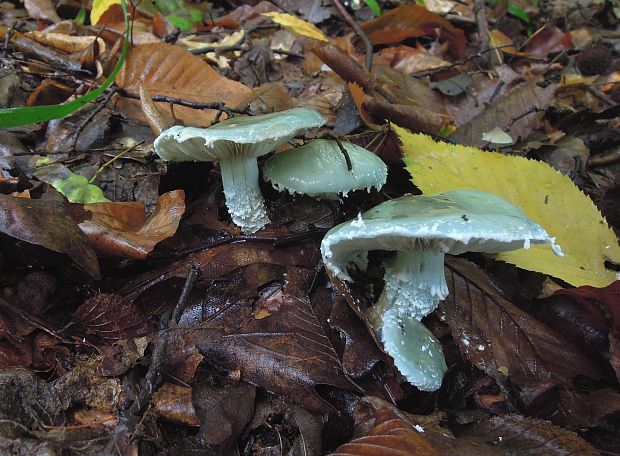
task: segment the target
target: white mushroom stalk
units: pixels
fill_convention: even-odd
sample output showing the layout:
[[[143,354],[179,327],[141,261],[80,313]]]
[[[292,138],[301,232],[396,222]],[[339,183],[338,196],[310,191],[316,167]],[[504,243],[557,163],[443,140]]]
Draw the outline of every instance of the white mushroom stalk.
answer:
[[[220,159],[219,161],[226,204],[233,223],[242,227],[245,232],[252,233],[257,231],[270,222],[259,185],[259,170],[256,158],[244,159],[238,158]]]
[[[431,391],[439,388],[444,374],[447,369],[439,342],[419,321],[431,313],[448,294],[444,271],[444,254],[459,254],[469,251],[496,253],[530,247],[530,243],[549,243],[556,254],[561,255],[560,249],[542,227],[531,221],[518,208],[496,195],[470,190],[457,190],[436,195],[407,196],[380,204],[355,219],[332,228],[322,240],[321,251],[325,265],[330,274],[342,280],[351,281],[347,268],[365,269],[367,253],[374,250],[396,251],[396,256],[385,264],[384,290],[368,313],[368,320],[380,337],[386,352],[394,358],[395,365],[408,380],[421,389]]]
[[[291,110],[251,117],[237,117],[226,120],[206,129],[176,126],[162,132],[154,143],[155,152],[163,159],[171,161],[219,161],[227,207],[232,221],[246,233],[253,233],[264,227],[269,221],[263,198],[260,191],[257,158],[278,148],[294,137],[310,128],[322,126],[325,121],[317,111],[307,108],[297,108]]]

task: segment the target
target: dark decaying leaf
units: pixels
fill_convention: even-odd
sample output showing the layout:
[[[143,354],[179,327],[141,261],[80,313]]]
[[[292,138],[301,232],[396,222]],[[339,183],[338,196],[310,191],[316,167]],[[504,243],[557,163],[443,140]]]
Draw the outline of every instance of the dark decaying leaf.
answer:
[[[536,127],[542,118],[546,109],[553,100],[557,86],[553,83],[543,89],[534,83],[528,82],[517,86],[498,101],[489,105],[483,112],[457,129],[457,131],[449,138],[456,143],[471,146],[479,146],[483,144],[482,135],[496,127],[499,127],[511,136],[514,141],[525,140],[529,135],[534,127]]]
[[[339,331],[340,335],[345,341],[345,345],[342,357],[342,362],[346,372],[354,378],[360,378],[370,373],[377,363],[381,361],[388,365],[392,364],[390,358],[381,351],[364,325],[364,324],[342,298],[336,298],[332,310],[332,312],[328,320],[331,327]]]
[[[80,231],[76,223],[67,213],[65,206],[61,203],[48,200],[36,200],[0,195],[0,231],[9,236],[33,244],[40,245],[52,251],[68,255],[76,264],[93,278],[99,278],[99,267],[97,258],[85,235]]]
[[[248,319],[248,297],[225,296],[218,300],[220,304],[210,306],[209,315],[202,315],[210,325],[224,327],[225,335],[196,344],[208,361],[223,369],[240,371],[242,379],[301,405],[313,411],[324,412],[334,410],[317,393],[317,389],[358,391],[357,387],[347,377],[335,350],[315,314],[307,294],[301,287],[308,283],[308,278],[312,276],[312,271],[288,267],[284,276],[266,290],[253,307],[252,316]],[[275,265],[261,265],[269,269]]]
[[[159,416],[174,423],[194,427],[198,427],[200,423],[196,415],[192,401],[192,388],[168,383],[164,383],[153,396],[153,411]]]
[[[568,385],[575,376],[582,375],[599,379],[605,375],[582,353],[559,334],[521,310],[507,300],[483,271],[473,264],[462,259],[449,257],[446,261],[446,276],[450,294],[441,307],[452,332],[455,341],[467,359],[501,384],[509,377],[512,383],[534,382]]]
[[[193,388],[192,400],[201,428],[201,436],[206,443],[227,448],[240,434],[252,418],[254,411],[254,402],[257,388],[247,385],[232,386],[228,385],[223,388],[211,387],[204,383],[200,383]]]
[[[73,323],[87,332],[96,335],[105,341],[109,342],[122,339],[144,336],[152,331],[152,327],[140,310],[135,304],[119,295],[102,293],[94,296],[85,301],[76,311],[73,317]]]
[[[190,263],[201,269],[201,279],[205,281],[218,279],[234,270],[248,265],[262,263],[283,266],[304,267],[315,266],[320,259],[320,254],[317,241],[311,241],[284,247],[273,248],[267,243],[233,243],[211,248],[188,256],[161,269],[150,271],[132,279],[118,292],[130,299],[134,299],[153,286],[161,282],[174,278],[186,278]]]
[[[541,455],[548,455],[565,456],[574,455],[593,456],[601,454],[575,433],[552,424],[546,421],[516,415],[495,416],[486,421],[475,424],[461,437],[488,447],[495,449],[496,454]]]

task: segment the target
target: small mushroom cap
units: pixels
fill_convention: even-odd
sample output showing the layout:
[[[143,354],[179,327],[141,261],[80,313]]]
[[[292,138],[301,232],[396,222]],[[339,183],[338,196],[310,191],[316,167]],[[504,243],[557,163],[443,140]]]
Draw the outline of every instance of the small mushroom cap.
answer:
[[[325,120],[316,110],[309,108],[297,108],[289,110],[263,115],[237,117],[226,120],[206,129],[191,127],[174,126],[162,132],[154,142],[154,150],[163,159],[173,161],[212,161],[224,158],[240,157],[245,158],[255,158],[270,152],[279,147],[298,134],[310,128],[318,127],[324,124]]]
[[[393,309],[383,316],[383,322],[381,326],[381,339],[386,352],[394,358],[394,364],[402,374],[406,377],[408,382],[414,385],[423,391],[435,391],[441,387],[443,377],[447,369],[441,345],[432,333],[418,320],[404,316],[398,316]]]
[[[434,195],[406,196],[385,202],[366,212],[356,219],[334,227],[325,236],[321,245],[322,256],[326,267],[343,280],[351,280],[347,271],[347,266],[363,258],[366,252],[373,250],[398,251],[412,251],[423,248],[456,255],[470,251],[489,253],[496,253],[530,247],[530,243],[550,243],[555,253],[561,255],[560,249],[541,226],[533,222],[517,207],[497,195],[471,190],[456,190]]]
[[[287,190],[291,193],[301,193],[320,198],[335,199],[340,194],[346,195],[349,191],[364,189],[369,191],[373,187],[379,189],[385,184],[387,177],[387,167],[381,159],[371,152],[354,144],[340,142],[350,157],[351,170],[348,169],[346,160],[336,140],[315,140],[295,149],[291,149],[277,154],[271,157],[265,162],[263,173],[265,180],[270,181],[275,188],[279,191]]]

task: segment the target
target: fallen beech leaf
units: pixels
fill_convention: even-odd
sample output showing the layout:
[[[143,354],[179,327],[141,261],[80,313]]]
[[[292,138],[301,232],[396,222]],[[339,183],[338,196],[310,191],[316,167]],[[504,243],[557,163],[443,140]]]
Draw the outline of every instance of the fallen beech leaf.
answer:
[[[564,256],[556,256],[548,246],[531,246],[530,250],[523,249],[499,254],[495,257],[525,269],[552,275],[576,286],[587,285],[606,286],[616,279],[615,271],[605,268],[605,261],[620,262],[620,248],[615,234],[609,227],[590,198],[583,194],[568,177],[561,174],[546,164],[521,157],[504,155],[494,152],[486,152],[470,147],[436,142],[426,135],[410,133],[402,128],[394,127],[402,142],[405,163],[414,183],[425,193],[433,193],[459,189],[471,189],[493,193],[504,198],[523,210],[528,217],[546,229],[562,248]]]
[[[99,278],[99,267],[97,258],[85,235],[79,229],[76,223],[68,214],[63,204],[49,200],[36,200],[0,195],[0,232],[17,239],[33,244],[40,245],[50,250],[67,255],[81,268],[93,278]]]
[[[416,5],[403,5],[385,12],[380,16],[361,25],[362,28],[374,44],[393,44],[409,38],[424,36],[437,36],[436,29],[441,29],[440,40],[448,42],[448,47],[452,55],[461,60],[465,54],[466,41],[464,32],[454,26],[446,19],[429,11],[425,7]]]
[[[44,33],[39,31],[25,32],[24,36],[44,45],[69,53],[75,53],[86,49],[92,46],[97,46],[97,55],[102,55],[106,50],[105,42],[102,38],[94,36],[74,36],[61,33]]]
[[[212,103],[221,102],[232,108],[239,108],[254,98],[252,90],[246,86],[221,75],[202,59],[179,47],[164,43],[138,45],[129,52],[126,63],[116,79],[117,84],[132,93],[139,94],[139,81],[143,81],[145,87],[152,96],[158,95],[169,96],[199,103]],[[198,110],[181,106],[174,106],[174,112],[177,118],[189,125],[208,126],[218,112],[214,109]],[[129,110],[130,115],[138,118],[142,117],[137,100],[121,99],[123,107]],[[155,103],[167,118],[167,122],[172,123],[169,104],[165,103]]]
[[[152,401],[153,407],[153,411],[159,416],[174,423],[194,427],[198,427],[200,423],[196,415],[192,401],[192,388],[185,386],[176,385],[169,383],[165,383],[154,393]]]
[[[474,264],[460,258],[446,257],[446,278],[451,294],[441,306],[455,341],[467,359],[501,384],[509,377],[512,384],[518,385],[525,382],[550,383],[569,385],[574,377],[582,375],[592,378],[601,378],[605,375],[582,353],[559,334],[510,303],[495,286],[487,275]]]
[[[296,16],[290,14],[274,12],[270,12],[268,13],[262,13],[263,15],[271,18],[274,22],[295,33],[304,36],[316,39],[322,41],[329,41],[329,38],[318,28],[314,25],[301,19]]]
[[[141,337],[150,333],[153,329],[138,307],[133,303],[116,294],[108,294],[100,293],[87,300],[76,310],[72,320],[74,324],[88,332],[96,335],[107,342],[130,338]]]
[[[184,190],[175,190],[160,196],[154,212],[145,220],[143,204],[134,203],[101,203],[88,205],[83,208],[92,215],[90,219],[84,221],[79,224],[80,229],[85,233],[96,250],[107,253],[111,255],[142,260],[152,251],[157,243],[173,235],[176,231],[185,209]]]
[[[348,82],[347,86],[352,97],[353,101],[357,108],[361,118],[367,126],[373,130],[378,131],[382,129],[381,124],[377,124],[375,120],[366,111],[364,104],[367,101],[371,99],[364,91],[361,86],[353,82]]]

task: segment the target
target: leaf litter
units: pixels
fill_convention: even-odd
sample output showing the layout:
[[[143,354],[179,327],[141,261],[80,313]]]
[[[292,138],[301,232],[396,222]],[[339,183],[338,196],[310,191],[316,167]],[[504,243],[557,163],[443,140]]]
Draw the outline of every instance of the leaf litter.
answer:
[[[619,451],[620,363],[617,188],[619,172],[617,39],[610,32],[618,21],[618,11],[599,2],[581,2],[578,14],[560,2],[479,6],[482,2],[343,2],[337,1],[173,2],[175,7],[156,0],[132,9],[133,29],[126,60],[112,87],[68,117],[0,131],[0,419],[0,451],[4,454],[179,454],[189,451],[199,454],[612,454]],[[478,253],[447,259],[445,272],[451,295],[423,322],[441,343],[449,369],[439,392],[420,392],[405,381],[371,329],[366,312],[384,287],[382,265],[391,254],[369,252],[369,268],[349,271],[355,281],[347,284],[325,272],[318,246],[326,231],[390,198],[457,188],[479,189],[504,196],[554,236],[566,255],[559,257],[540,247],[490,257]],[[165,163],[152,154],[152,143],[160,130],[172,125],[207,127],[228,118],[281,111],[296,107],[316,107],[328,124],[292,140],[283,150],[326,135],[371,149],[389,165],[388,183],[381,192],[355,192],[342,202],[279,194],[265,182],[259,183],[273,222],[254,235],[241,234],[225,209],[219,164]],[[0,69],[0,107],[17,108],[69,103],[100,87],[119,61],[125,28],[120,2],[95,0],[88,25],[88,4],[31,0],[20,6],[0,5],[0,34],[7,44]],[[500,131],[512,140],[496,141]]]

